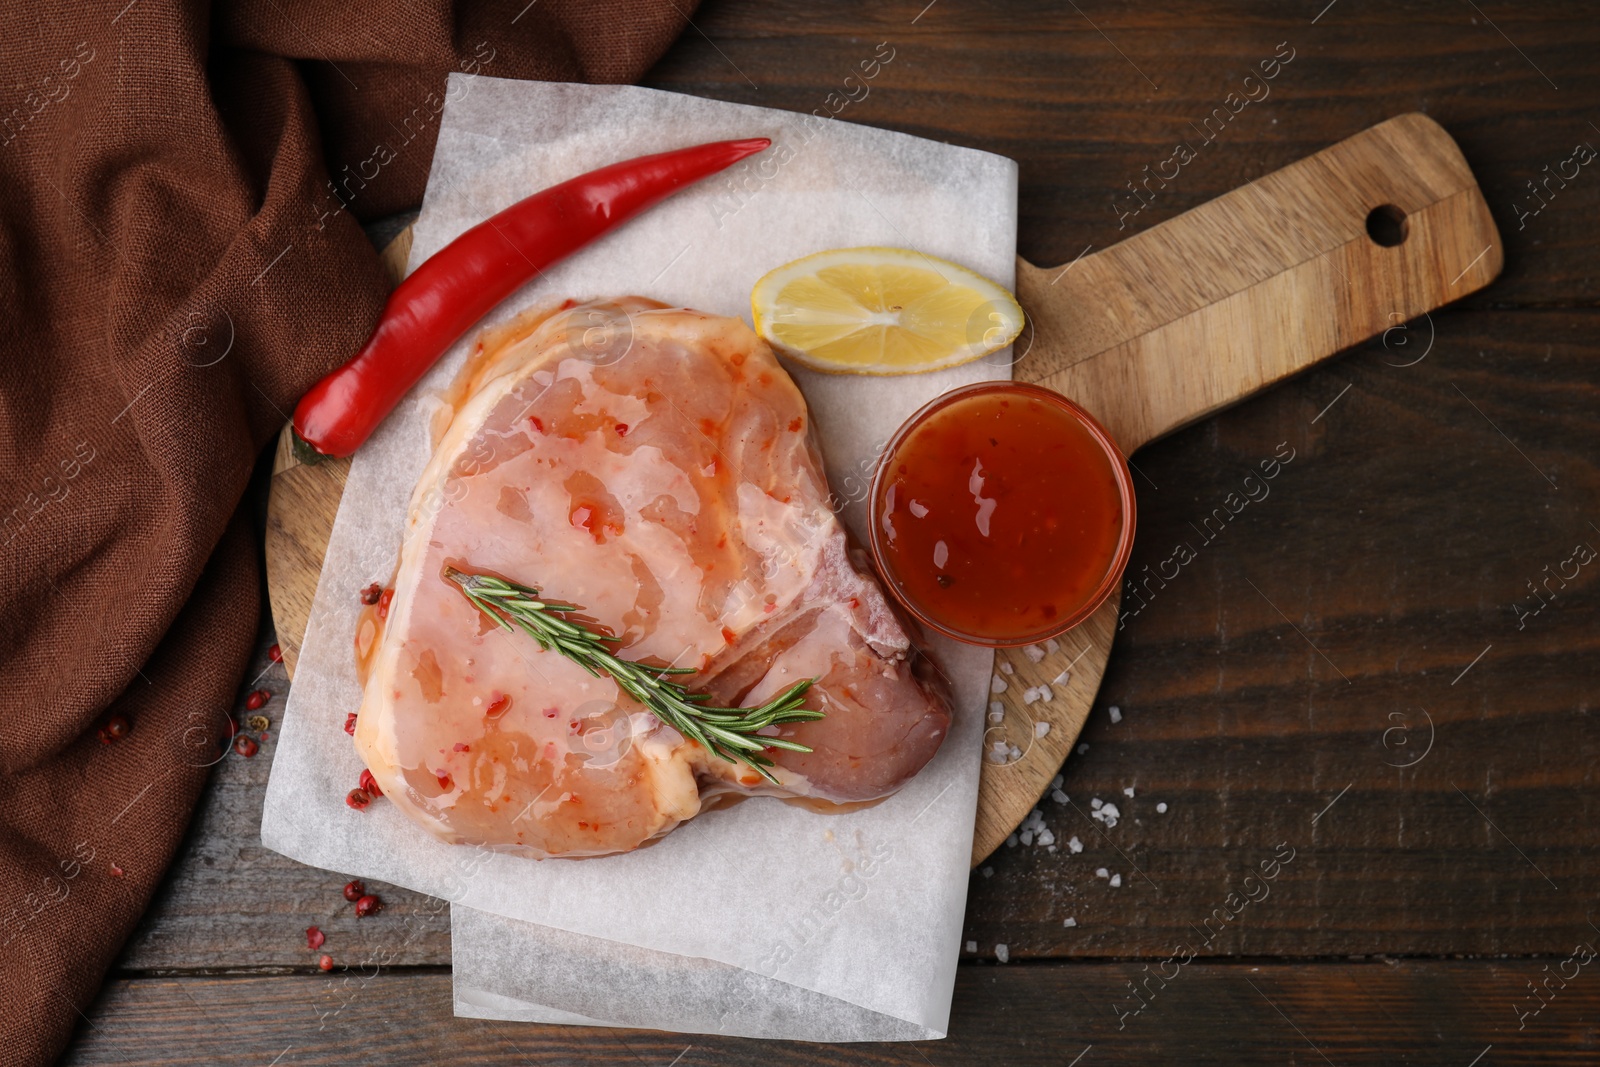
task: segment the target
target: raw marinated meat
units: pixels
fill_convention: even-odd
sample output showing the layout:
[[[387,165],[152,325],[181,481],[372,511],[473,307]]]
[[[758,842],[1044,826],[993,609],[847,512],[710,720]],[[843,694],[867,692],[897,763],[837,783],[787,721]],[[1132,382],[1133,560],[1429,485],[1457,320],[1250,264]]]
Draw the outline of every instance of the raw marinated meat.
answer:
[[[368,673],[355,742],[386,796],[437,836],[540,856],[586,856],[628,850],[666,833],[721,793],[767,794],[849,804],[891,794],[930,760],[948,731],[950,712],[944,689],[852,549],[832,510],[803,397],[764,343],[739,321],[631,298],[530,315],[486,338],[445,412],[436,451],[416,489],[386,619],[367,618],[357,644]],[[497,629],[444,575],[447,568],[500,575],[582,608],[584,618],[618,636],[622,658],[694,668],[681,682],[727,706],[756,706],[800,679],[816,678],[805,703],[827,717],[777,728],[812,752],[771,750],[776,787],[742,764],[720,759],[657,720],[605,675],[598,676],[522,633]]]

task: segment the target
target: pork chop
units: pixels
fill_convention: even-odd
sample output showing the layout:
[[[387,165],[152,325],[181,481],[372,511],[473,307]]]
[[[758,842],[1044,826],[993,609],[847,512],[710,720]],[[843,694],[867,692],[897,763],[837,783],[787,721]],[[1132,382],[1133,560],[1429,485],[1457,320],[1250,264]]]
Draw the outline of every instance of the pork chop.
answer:
[[[740,321],[632,298],[529,315],[485,339],[462,381],[433,455],[414,493],[387,616],[373,646],[354,739],[387,798],[444,840],[496,846],[536,857],[596,855],[633,849],[696,815],[709,797],[728,792],[811,798],[839,804],[877,799],[895,791],[931,759],[949,729],[949,698],[850,544],[833,510],[804,400],[767,345]],[[826,717],[775,728],[811,752],[770,750],[775,786],[743,764],[721,759],[658,720],[617,686],[521,633],[496,628],[444,575],[449,568],[504,577],[581,608],[589,623],[618,637],[621,658],[695,669],[679,681],[729,707],[756,706],[802,679],[815,678],[805,702]]]

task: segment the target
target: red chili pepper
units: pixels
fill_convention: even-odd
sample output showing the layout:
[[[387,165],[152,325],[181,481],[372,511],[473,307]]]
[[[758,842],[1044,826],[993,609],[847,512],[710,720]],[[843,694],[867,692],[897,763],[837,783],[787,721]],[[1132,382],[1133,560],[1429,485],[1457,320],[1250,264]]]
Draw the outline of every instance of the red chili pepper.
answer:
[[[298,403],[293,422],[303,459],[351,455],[446,349],[492,309],[531,278],[667,196],[770,146],[767,138],[712,143],[625,161],[579,176],[528,197],[464,233],[418,267],[393,291],[371,336],[351,361],[319,382]]]

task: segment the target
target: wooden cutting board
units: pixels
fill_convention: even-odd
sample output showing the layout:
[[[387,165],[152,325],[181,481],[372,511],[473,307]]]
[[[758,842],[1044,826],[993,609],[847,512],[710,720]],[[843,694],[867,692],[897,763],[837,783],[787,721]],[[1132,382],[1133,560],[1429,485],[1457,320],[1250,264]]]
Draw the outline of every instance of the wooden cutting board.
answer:
[[[1504,254],[1489,209],[1457,145],[1439,125],[1420,113],[1392,119],[1105,250],[1046,271],[1018,260],[1016,293],[1033,326],[1021,342],[1015,376],[1062,392],[1095,413],[1128,455],[1152,440],[1228,406],[1333,354],[1482,287],[1499,274]],[[1004,720],[990,725],[985,744],[1004,739],[1022,752],[1013,762],[983,764],[972,858],[975,867],[1007,838],[1049,787],[1088,717],[1117,629],[1120,593],[1051,649],[1006,649],[997,656]],[[348,460],[305,466],[292,457],[287,427],[277,449],[268,511],[266,561],[273,616],[286,665],[293,672],[348,468]],[[382,253],[394,280],[403,276],[412,238],[408,229]],[[1024,703],[1025,691],[1048,684],[1052,699]]]

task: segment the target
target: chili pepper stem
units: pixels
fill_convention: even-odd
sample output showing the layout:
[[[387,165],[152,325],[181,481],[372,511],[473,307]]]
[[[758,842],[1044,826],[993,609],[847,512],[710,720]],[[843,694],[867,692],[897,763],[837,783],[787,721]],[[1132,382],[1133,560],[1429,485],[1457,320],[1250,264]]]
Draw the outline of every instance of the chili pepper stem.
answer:
[[[314,466],[334,457],[320,451],[304,439],[291,425],[291,450],[293,455],[301,464]]]

